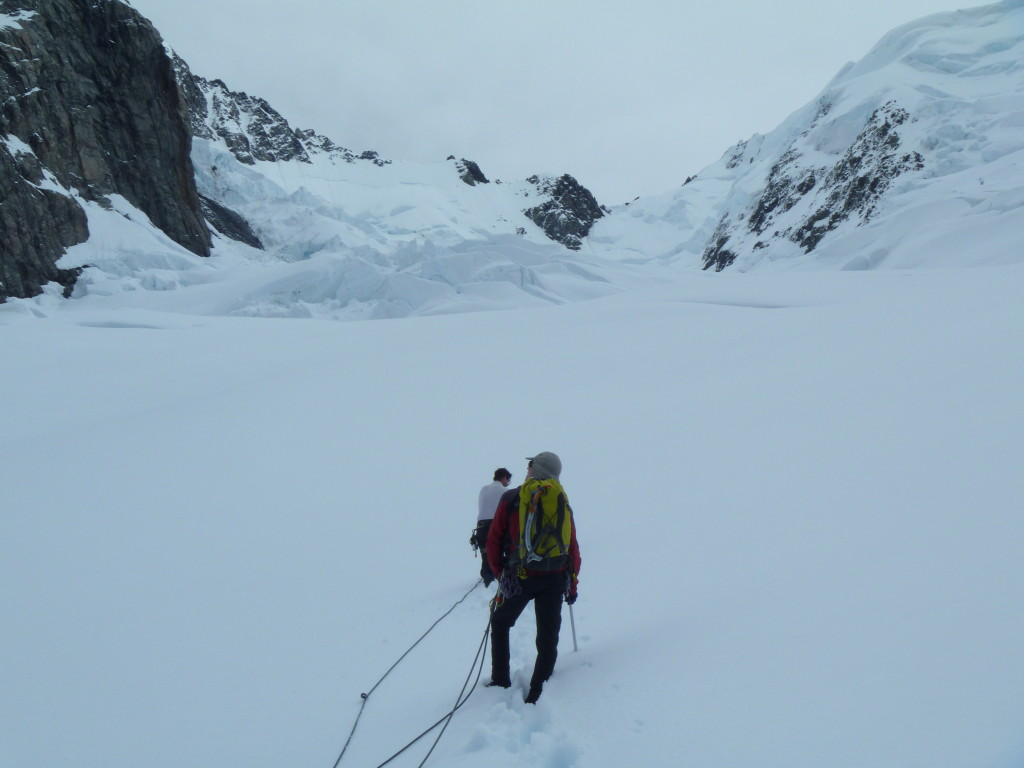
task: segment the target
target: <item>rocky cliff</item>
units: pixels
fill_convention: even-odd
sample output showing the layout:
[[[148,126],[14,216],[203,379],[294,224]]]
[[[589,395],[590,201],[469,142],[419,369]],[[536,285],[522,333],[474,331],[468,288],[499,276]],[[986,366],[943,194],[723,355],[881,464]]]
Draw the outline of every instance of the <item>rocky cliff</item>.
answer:
[[[159,34],[147,20],[118,0],[0,0],[0,245],[0,299],[35,295],[47,281],[56,281],[70,289],[77,271],[59,269],[55,264],[68,247],[86,240],[90,234],[83,202],[105,203],[110,195],[120,195],[145,214],[161,231],[195,254],[209,255],[210,242],[190,158],[191,139],[187,108]]]

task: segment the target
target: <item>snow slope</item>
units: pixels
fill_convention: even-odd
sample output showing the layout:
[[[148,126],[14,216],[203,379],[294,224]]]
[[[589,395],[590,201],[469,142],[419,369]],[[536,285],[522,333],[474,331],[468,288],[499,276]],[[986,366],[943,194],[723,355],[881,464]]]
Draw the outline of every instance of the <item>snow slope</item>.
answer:
[[[1020,397],[1023,268],[1015,265],[985,269],[697,275],[582,303],[368,323],[218,317],[72,302],[16,302],[0,309],[4,511],[0,523],[0,765],[12,768],[334,765],[365,692],[406,649],[472,586],[478,566],[467,545],[478,490],[500,464],[522,479],[524,456],[555,450],[577,515],[584,564],[575,616],[581,650],[573,654],[567,621],[558,666],[537,708],[522,704],[520,691],[477,690],[454,718],[428,766],[759,765],[1002,768],[1024,764],[1024,611],[1020,603],[1024,426]],[[373,693],[342,766],[377,765],[452,707],[485,629],[488,594],[479,586]],[[533,664],[532,620],[526,615],[513,633],[513,671],[521,685]],[[429,745],[421,742],[391,765],[419,765]]]
[[[208,315],[374,319],[555,304],[604,296],[661,279],[656,270],[642,270],[610,260],[581,257],[557,244],[506,233],[462,238],[417,227],[412,222],[397,235],[392,231],[379,235],[381,227],[395,227],[395,216],[381,225],[368,210],[353,216],[337,206],[324,215],[286,201],[289,196],[307,197],[308,189],[303,185],[293,192],[279,191],[252,202],[273,225],[260,234],[275,250],[261,250],[221,237],[215,237],[214,256],[204,260],[174,243],[123,198],[113,197],[109,209],[81,200],[89,218],[90,240],[70,249],[60,264],[87,267],[75,288],[71,302],[89,306],[145,308]],[[396,206],[416,195],[392,185],[374,203],[372,190],[364,189],[365,205]],[[45,313],[53,307],[44,299],[30,301],[34,312]],[[414,205],[406,213],[419,222],[430,213]],[[271,186],[263,175],[253,174],[261,187]],[[437,194],[436,188],[426,187],[425,195]]]
[[[744,270],[905,268],[1017,262],[1021,257],[1020,238],[990,239],[989,230],[1003,221],[1019,223],[1024,215],[1024,192],[1020,183],[1024,166],[1024,2],[1005,0],[1001,3],[923,18],[890,32],[863,59],[844,68],[813,102],[800,109],[770,134],[739,143],[687,185],[665,196],[639,200],[597,224],[591,239],[600,254],[644,252],[649,257]]]
[[[373,319],[562,303],[601,296],[659,279],[616,261],[583,256],[547,239],[520,211],[545,199],[531,182],[469,186],[458,179],[450,162],[430,166],[402,163],[384,165],[335,163],[328,155],[315,156],[312,162],[258,162],[255,168],[238,162],[220,143],[195,138],[192,151],[200,190],[254,221],[265,251],[215,234],[213,257],[204,260],[171,241],[126,201],[115,197],[109,209],[83,202],[89,218],[90,240],[69,250],[61,265],[88,267],[76,286],[74,299],[118,305],[161,307],[173,305],[186,312],[255,316]],[[218,302],[210,303],[203,285],[218,283]],[[153,295],[172,290],[175,296]]]

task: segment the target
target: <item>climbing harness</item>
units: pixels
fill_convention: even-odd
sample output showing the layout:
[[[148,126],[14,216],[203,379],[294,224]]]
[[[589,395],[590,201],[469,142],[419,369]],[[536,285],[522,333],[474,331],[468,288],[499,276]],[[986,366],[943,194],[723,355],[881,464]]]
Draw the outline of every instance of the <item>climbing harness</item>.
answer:
[[[360,694],[362,702],[349,734],[333,768],[338,768],[350,744],[369,698],[388,676],[430,632],[460,604],[483,582],[482,578],[476,581],[472,587],[441,616],[403,653],[368,691]],[[381,765],[385,765],[407,749],[413,744],[447,719],[450,720],[456,710],[462,706],[469,697],[468,694],[465,699],[458,701],[453,709],[444,717],[418,736],[401,750]],[[474,659],[474,667],[480,657],[488,635],[491,622],[488,618],[488,626],[480,649]],[[440,733],[434,745],[440,740]],[[483,661],[480,661],[482,671]],[[463,695],[460,691],[460,700]],[[463,693],[466,687],[464,683]],[[470,676],[473,672],[471,667]],[[477,677],[479,680],[480,672]]]

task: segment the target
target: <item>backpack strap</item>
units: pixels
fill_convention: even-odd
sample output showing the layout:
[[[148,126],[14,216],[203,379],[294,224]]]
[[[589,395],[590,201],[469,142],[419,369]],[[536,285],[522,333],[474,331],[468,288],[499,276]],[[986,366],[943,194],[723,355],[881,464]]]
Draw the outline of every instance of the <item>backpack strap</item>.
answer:
[[[561,533],[564,524],[566,507],[567,505],[565,494],[560,492],[557,499],[556,513],[554,523],[549,522],[544,525],[543,509],[540,503],[540,516],[542,527],[538,532],[534,540],[538,541],[547,535],[552,535],[557,547],[557,556],[565,555],[567,551],[562,548]],[[534,560],[540,559],[541,556],[537,555],[531,550],[531,555]],[[549,553],[546,557],[553,557]]]
[[[536,518],[539,506],[541,516],[543,511],[540,499],[543,488],[539,485],[528,490],[529,496],[526,503],[525,515],[521,501],[519,512],[519,522],[520,526],[518,548],[518,573],[521,580],[527,577],[525,563],[536,558],[533,548],[534,537],[533,532],[536,528]]]
[[[520,519],[521,526],[519,550],[519,577],[525,579],[527,566],[540,571],[554,571],[564,567],[565,558],[568,552],[568,542],[561,541],[567,508],[572,513],[561,486],[539,485],[531,491],[525,517],[521,514]],[[557,488],[556,510],[553,518],[544,516],[543,496],[553,488]],[[546,540],[555,544],[555,550],[542,553],[536,552],[536,546]]]

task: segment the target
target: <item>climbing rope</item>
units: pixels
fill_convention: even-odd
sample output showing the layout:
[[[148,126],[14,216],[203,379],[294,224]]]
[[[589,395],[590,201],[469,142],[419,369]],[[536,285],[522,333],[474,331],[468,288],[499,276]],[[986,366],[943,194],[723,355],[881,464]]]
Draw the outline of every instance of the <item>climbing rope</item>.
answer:
[[[476,581],[472,587],[426,630],[414,644],[401,655],[371,688],[368,692],[360,694],[362,701],[361,705],[346,741],[337,759],[334,764],[333,768],[338,768],[351,742],[368,700],[372,694],[388,676],[409,654],[440,622],[454,611],[456,607],[464,601],[482,582],[482,578]],[[433,726],[418,737],[412,742],[406,748],[441,723],[446,718],[442,718]],[[454,713],[454,709],[446,717],[450,718]],[[460,702],[455,708],[456,710],[462,704]],[[477,660],[474,659],[474,666]]]
[[[483,671],[484,662],[486,658],[486,645],[490,629],[490,616],[488,616],[488,622],[476,655],[470,667],[469,673],[457,697],[454,707],[435,723],[426,729],[386,760],[375,768],[383,768],[440,725],[444,724],[426,755],[419,764],[418,768],[422,768],[425,764],[441,739],[456,711],[466,703],[476,688]],[[476,669],[476,677],[467,694],[467,688],[472,677],[474,669]]]

